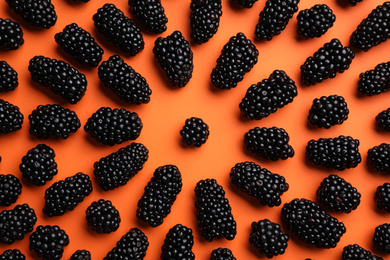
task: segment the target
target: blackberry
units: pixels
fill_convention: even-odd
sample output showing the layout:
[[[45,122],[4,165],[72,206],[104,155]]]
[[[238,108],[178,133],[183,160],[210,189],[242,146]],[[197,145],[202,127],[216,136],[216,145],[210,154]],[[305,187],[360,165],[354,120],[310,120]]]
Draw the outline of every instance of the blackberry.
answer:
[[[180,31],[174,31],[172,34],[166,37],[158,37],[155,42],[153,50],[154,55],[161,67],[165,72],[171,85],[174,87],[178,87],[180,88],[186,86],[189,81],[192,77],[193,67],[193,53],[190,46],[189,42],[183,37]]]
[[[364,0],[347,0],[348,4],[351,6],[356,6],[356,4],[363,1]]]
[[[268,78],[249,87],[244,97],[239,105],[242,114],[248,118],[258,120],[268,116],[272,113],[276,112],[278,108],[281,108],[290,103],[291,103],[298,93],[295,83],[283,70],[275,70]]]
[[[60,49],[68,54],[74,59],[84,66],[97,67],[102,59],[104,51],[95,41],[91,34],[80,27],[75,23],[73,23],[66,26],[63,31],[55,35],[55,40],[58,45]]]
[[[143,37],[139,28],[135,24],[132,20],[125,16],[123,12],[114,5],[112,4],[106,4],[101,8],[99,8],[97,12],[93,17],[94,24],[97,31],[101,33],[104,37],[122,51],[130,55],[130,56],[134,56],[142,50],[144,49],[144,42]]]
[[[298,6],[299,0],[267,0],[264,9],[260,12],[258,24],[256,26],[255,35],[258,40],[265,40],[269,41],[275,36],[280,34],[286,27],[289,21],[293,17],[294,13],[298,11]]]
[[[30,25],[36,27],[41,28],[48,29],[55,25],[57,18],[56,12],[54,6],[51,2],[51,0],[6,0],[7,3],[12,10],[26,22]]]
[[[374,238],[373,239],[374,245],[376,248],[378,250],[384,253],[390,254],[390,224],[385,224],[387,223],[380,225],[375,228]]]
[[[45,192],[45,204],[43,209],[43,213],[50,217],[55,216],[60,216],[66,213],[66,212],[74,210],[75,207],[84,200],[85,197],[89,195],[92,191],[92,183],[88,175],[87,175],[80,172],[75,175],[59,181],[52,184]]]
[[[3,175],[5,174],[0,174],[0,206],[9,206],[17,201],[18,198],[21,193],[22,189],[22,185],[19,179],[13,175],[11,174]]]
[[[191,0],[190,8],[191,10],[190,20],[191,32],[191,37],[195,43],[200,44],[205,43],[210,40],[217,31],[219,26],[220,18],[222,15],[222,7],[221,0]]]
[[[376,204],[378,209],[390,212],[390,183],[387,183],[387,182],[382,185],[377,187],[375,194],[375,198]]]
[[[70,260],[91,260],[91,255],[89,251],[85,250],[78,250],[71,256]]]
[[[379,145],[372,148],[368,150],[368,154],[367,158],[368,164],[378,172],[388,174],[390,174],[390,144],[383,143]]]
[[[24,117],[22,113],[20,112],[19,107],[12,104],[2,99],[0,99],[0,135],[9,133],[17,131],[21,129],[23,123]]]
[[[227,248],[217,248],[212,251],[211,254],[210,260],[236,260],[236,259],[233,254],[231,250]]]
[[[241,6],[239,7],[247,8],[248,8],[248,9],[253,7],[253,4],[257,2],[259,0],[232,0],[235,4]]]
[[[341,135],[341,136],[334,138],[321,138],[317,140],[310,140],[306,148],[306,156],[308,160],[315,164],[325,168],[334,169],[342,171],[346,169],[355,168],[361,161],[361,156],[358,148],[360,143],[358,139],[354,139],[349,136],[346,137]]]
[[[129,0],[128,3],[134,16],[135,16],[144,27],[148,31],[152,33],[159,34],[167,30],[166,24],[168,20],[165,14],[165,11],[162,5],[160,0]]]
[[[336,19],[336,17],[331,9],[325,4],[317,4],[309,9],[305,9],[299,12],[297,19],[297,33],[305,38],[313,38],[317,37],[318,38],[325,34],[333,25]]]
[[[171,208],[182,188],[182,183],[181,174],[178,168],[174,165],[166,165],[157,168],[155,171],[153,176],[144,189],[144,194],[138,202],[138,207],[136,215],[138,219],[148,223],[151,227],[156,227],[162,224],[165,217],[171,212]]]
[[[136,104],[136,105],[145,104],[149,103],[152,92],[145,78],[134,70],[132,67],[125,63],[123,59],[118,55],[113,55],[106,61],[102,62],[98,69],[98,75],[100,80],[104,85],[106,87],[112,90],[122,100],[127,103]]]
[[[11,244],[18,240],[22,240],[26,234],[32,231],[37,219],[34,209],[30,208],[28,204],[16,205],[12,210],[5,210],[0,213],[0,243]]]
[[[384,110],[377,115],[375,119],[376,121],[376,126],[381,129],[388,132],[390,131],[390,108]]]
[[[323,96],[320,98],[313,99],[313,103],[310,109],[308,118],[310,123],[319,127],[325,127],[323,128],[328,129],[332,126],[336,125],[341,124],[348,119],[349,110],[347,104],[342,96],[334,95],[329,96]]]
[[[62,97],[63,99],[72,104],[76,104],[84,96],[87,86],[87,81],[85,75],[81,73],[75,68],[69,64],[65,62],[60,60],[52,59],[42,56],[36,56],[30,60],[28,69],[30,72],[32,80],[46,87],[56,94]]]
[[[180,134],[182,137],[182,142],[189,146],[192,146],[199,147],[204,144],[207,140],[209,135],[209,128],[207,124],[200,118],[195,117],[191,117],[191,118],[186,119],[185,124],[180,132]]]
[[[198,225],[201,231],[201,236],[210,242],[215,239],[218,239],[224,237],[228,240],[233,240],[236,234],[236,222],[231,212],[231,208],[228,200],[225,196],[225,192],[222,186],[219,185],[215,179],[206,179],[198,182],[195,188],[196,201],[195,205],[197,212]]]
[[[282,231],[280,225],[271,221],[266,219],[256,222],[252,222],[251,226],[252,230],[250,234],[249,242],[261,253],[265,255],[266,257],[271,258],[278,255],[284,254],[286,249],[288,245],[287,243],[289,240],[289,236]]]
[[[287,132],[282,128],[273,127],[271,128],[262,127],[262,128],[256,127],[249,130],[244,136],[244,143],[247,150],[256,155],[262,157],[267,160],[277,161],[278,159],[284,160],[290,157],[293,157],[295,153],[293,147],[289,145],[289,136]]]
[[[15,22],[10,19],[4,19],[0,18],[0,50],[5,51],[15,50],[19,49],[20,46],[24,44],[23,31],[19,24],[20,23]]]
[[[242,81],[245,74],[249,72],[257,62],[259,53],[255,45],[242,33],[239,33],[235,36],[231,37],[227,43],[225,44],[217,61],[216,67],[212,70],[211,77],[211,81],[214,86],[220,89],[228,90],[236,87],[238,83]]]
[[[337,244],[342,236],[346,231],[344,224],[321,209],[317,203],[306,199],[295,199],[288,203],[284,204],[281,214],[282,214],[282,218],[287,228],[293,233],[302,241],[310,245],[313,245],[319,248],[334,248]]]
[[[18,249],[14,249],[12,250],[11,249],[4,251],[0,256],[0,260],[24,260],[26,259],[25,255],[21,253]]]
[[[117,230],[121,221],[120,217],[119,212],[112,203],[111,201],[107,200],[99,199],[101,200],[93,202],[87,209],[86,212],[86,218],[88,225],[93,230],[100,234],[108,234]]]
[[[344,247],[343,249],[342,256],[342,260],[357,260],[355,259],[364,260],[383,260],[383,258],[374,255],[373,256],[371,252],[364,249],[358,245],[356,244],[352,244],[354,245],[349,245]]]
[[[373,70],[369,70],[359,75],[358,88],[358,92],[364,95],[369,96],[377,95],[386,92],[390,87],[390,61],[385,63],[381,63],[376,66]]]
[[[2,92],[6,92],[14,90],[18,85],[19,84],[18,79],[18,73],[5,61],[0,61],[0,93]],[[1,26],[0,29],[1,31]]]
[[[192,248],[194,243],[194,238],[192,233],[192,229],[187,227],[180,224],[177,224],[169,230],[164,241],[162,248],[161,260],[181,259],[186,260],[194,260],[196,255],[192,252]]]
[[[117,243],[115,247],[102,259],[105,260],[123,260],[127,259],[136,260],[141,260],[145,257],[147,249],[149,245],[148,239],[144,233],[140,229],[136,228],[132,228],[129,232],[124,235]]]
[[[149,150],[142,144],[138,143],[132,143],[132,144],[120,149],[116,152],[102,158],[94,164],[94,174],[97,179],[100,186],[104,191],[112,190],[119,187],[124,185],[142,169],[144,164],[148,159]]]
[[[56,225],[52,226],[48,225],[44,226],[41,225],[37,227],[36,231],[31,234],[29,238],[30,242],[29,248],[31,252],[35,252],[38,257],[48,260],[57,260],[61,259],[64,251],[64,247],[69,244],[69,238],[65,231],[60,228],[60,227]]]

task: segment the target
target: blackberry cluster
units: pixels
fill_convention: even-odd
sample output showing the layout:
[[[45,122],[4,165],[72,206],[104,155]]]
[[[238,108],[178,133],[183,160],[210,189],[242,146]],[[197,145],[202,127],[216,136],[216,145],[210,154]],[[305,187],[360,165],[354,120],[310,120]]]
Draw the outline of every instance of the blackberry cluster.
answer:
[[[233,254],[231,250],[227,248],[216,248],[218,249],[214,249],[211,253],[210,260],[236,260],[236,259]]]
[[[358,92],[364,95],[371,96],[380,94],[386,92],[390,87],[390,61],[385,63],[381,63],[376,66],[373,70],[369,70],[359,75],[358,88]]]
[[[41,225],[37,227],[36,231],[31,234],[29,238],[30,242],[29,248],[31,252],[35,252],[37,256],[46,260],[57,260],[61,259],[64,251],[64,247],[69,244],[69,238],[65,231],[58,226],[57,225],[53,226],[48,225],[44,226]]]
[[[10,19],[4,19],[0,18],[0,50],[5,51],[15,50],[19,49],[20,46],[24,44],[23,34],[23,30],[22,29],[18,23],[13,21]]]
[[[230,38],[227,44],[225,44],[217,61],[216,67],[212,70],[211,77],[211,81],[214,86],[220,89],[228,90],[236,87],[238,83],[242,81],[245,74],[249,72],[257,62],[259,53],[255,45],[242,33],[238,33],[237,35]]]
[[[21,129],[23,123],[24,117],[22,113],[20,112],[19,107],[16,106],[2,99],[0,99],[0,135],[9,133],[17,131]]]
[[[180,134],[182,137],[182,142],[189,146],[192,146],[199,147],[204,144],[207,140],[209,135],[209,128],[207,124],[200,118],[195,117],[191,117],[191,118],[186,119],[185,124],[180,132]]]
[[[390,242],[390,224],[383,224],[378,226],[377,226],[375,230],[373,241],[376,248],[378,250],[384,253],[389,254],[390,254],[390,246],[389,248]]]
[[[190,20],[191,32],[191,37],[195,43],[200,44],[205,43],[210,40],[217,31],[219,26],[220,18],[222,15],[222,7],[221,0],[191,0],[190,8],[191,10]]]
[[[135,24],[132,20],[125,16],[123,12],[114,5],[112,4],[106,4],[101,8],[99,8],[97,12],[93,17],[94,24],[98,32],[104,35],[107,40],[111,42],[122,51],[130,55],[130,56],[134,56],[142,50],[144,49],[144,42],[143,37],[139,28]]]
[[[17,201],[18,198],[21,193],[22,189],[22,185],[19,179],[13,175],[11,174],[0,174],[0,206],[9,206]]]
[[[5,61],[0,61],[0,93],[2,92],[6,92],[14,90],[18,85],[19,84],[18,79],[18,73]],[[0,29],[1,31],[1,26]]]
[[[375,199],[377,206],[378,209],[390,212],[390,183],[387,183],[387,182],[382,185],[378,186],[375,193]]]
[[[24,260],[26,259],[25,255],[21,253],[18,249],[14,249],[12,250],[11,249],[4,251],[0,256],[0,260]]]
[[[262,128],[256,127],[249,130],[244,136],[244,143],[247,150],[256,155],[262,157],[267,160],[277,161],[278,159],[284,160],[290,157],[293,157],[295,153],[293,147],[289,145],[289,136],[287,132],[282,128],[273,127],[271,128],[262,127]]]
[[[333,13],[332,9],[331,9],[325,4],[317,4],[309,9],[305,9],[299,12],[297,19],[297,33],[305,38],[313,38],[317,37],[318,38],[325,34],[333,25],[337,17]]]
[[[258,165],[253,162],[244,162],[242,163],[238,163],[231,169],[230,176],[232,184],[242,191],[254,197],[259,201],[261,205],[265,206],[266,205],[270,207],[279,206],[281,203],[281,195],[289,189],[289,185],[286,182],[284,177],[278,174],[274,174],[265,168],[262,168]]]
[[[153,50],[154,55],[161,67],[165,72],[168,78],[171,85],[180,88],[186,86],[189,81],[192,77],[193,67],[193,53],[191,47],[189,43],[182,35],[180,31],[174,31],[172,34],[166,37],[158,37],[155,42]]]
[[[343,249],[342,256],[342,260],[383,260],[383,258],[374,255],[373,256],[371,252],[364,249],[358,245],[356,244],[352,244],[354,245],[349,245],[344,247]]]
[[[323,96],[320,98],[313,99],[313,103],[310,109],[308,118],[310,123],[319,127],[325,127],[323,128],[328,129],[332,126],[336,125],[341,124],[348,119],[349,110],[347,104],[342,96],[334,95],[329,96]]]
[[[145,28],[148,31],[152,33],[159,34],[167,30],[166,24],[168,20],[165,14],[165,11],[162,5],[160,0],[129,0],[128,3],[131,8],[133,15],[138,18],[140,22]]]
[[[134,70],[132,67],[125,63],[123,59],[118,55],[113,55],[106,61],[102,62],[98,69],[98,75],[100,80],[104,85],[106,87],[110,89],[119,96],[119,98],[125,102],[138,105],[143,104],[149,103],[152,92],[145,78]]]
[[[186,260],[194,260],[196,255],[192,252],[192,248],[194,243],[194,238],[192,233],[192,229],[187,227],[180,224],[177,224],[169,230],[167,234],[162,247],[161,260],[181,259]]]
[[[76,104],[84,96],[87,86],[87,81],[85,75],[81,73],[75,68],[69,64],[65,62],[60,60],[52,59],[42,56],[36,56],[30,60],[28,68],[30,72],[32,80],[50,89],[54,93],[60,96],[65,100],[72,104]]]
[[[71,256],[70,260],[91,260],[91,255],[89,251],[85,250],[78,250]]]
[[[55,40],[58,45],[60,49],[68,54],[74,59],[84,66],[97,67],[102,59],[104,51],[95,41],[91,34],[80,27],[75,23],[73,23],[66,26],[63,31],[55,35]]]
[[[249,242],[261,253],[265,255],[266,257],[271,258],[278,255],[284,254],[287,247],[288,246],[289,236],[282,231],[280,225],[271,221],[266,219],[256,222],[252,222],[251,226],[252,230],[250,234]]]
[[[267,0],[264,9],[260,12],[258,24],[256,26],[255,35],[258,40],[265,40],[269,41],[275,36],[280,34],[286,27],[289,21],[298,10],[298,6],[299,0]]]
[[[142,169],[144,164],[148,159],[149,150],[142,144],[138,143],[132,143],[132,144],[118,150],[118,151],[100,159],[99,161],[94,163],[94,174],[97,179],[100,186],[104,191],[112,190],[119,187],[124,185]]]
[[[334,138],[321,138],[317,140],[310,140],[306,148],[306,155],[307,159],[315,164],[326,168],[335,169],[341,171],[346,169],[355,168],[361,161],[361,156],[358,148],[360,143],[358,139],[354,139],[349,136],[346,137],[341,135],[341,136]]]
[[[65,108],[60,105],[56,104],[49,104],[47,105],[39,105],[29,116],[30,127],[29,131],[31,135],[41,139],[55,138],[60,139],[67,139],[71,134],[76,132],[81,126],[80,121],[75,112],[69,109]]]
[[[92,191],[92,183],[88,175],[87,175],[80,172],[75,175],[59,181],[52,184],[45,192],[45,204],[43,209],[43,213],[50,217],[55,216],[60,216],[64,214],[68,211],[72,211],[77,205],[83,201],[85,197],[89,195]]]
[[[201,236],[210,242],[215,239],[224,237],[228,240],[233,240],[237,232],[236,229],[236,222],[231,212],[231,208],[228,200],[225,196],[225,192],[222,186],[219,185],[215,179],[206,179],[198,182],[195,188],[196,201],[195,205],[197,212],[198,225],[201,230]]]
[[[171,212],[171,208],[182,188],[182,183],[181,174],[178,168],[174,165],[166,165],[157,168],[155,171],[153,176],[144,189],[144,194],[138,202],[138,207],[136,215],[138,219],[148,223],[151,227],[156,227],[162,224],[165,217]]]
[[[235,4],[239,6],[244,8],[248,8],[248,9],[250,8],[254,6],[252,5],[258,1],[259,0],[232,0]]]
[[[367,158],[369,165],[373,168],[378,172],[388,174],[390,174],[390,144],[383,143],[379,145],[372,148],[368,150],[368,154]]]
[[[117,230],[121,221],[119,212],[112,203],[112,202],[108,200],[101,199],[98,201],[93,202],[87,209],[86,212],[86,216],[87,224],[95,231],[100,234],[108,234]]]
[[[6,1],[10,8],[26,22],[32,26],[47,29],[53,26],[57,22],[57,17],[54,6],[51,2],[51,0],[6,0]]]
[[[310,245],[313,245],[319,248],[334,248],[337,244],[342,236],[346,231],[344,224],[333,217],[320,208],[319,205],[312,201],[305,199],[295,199],[288,203],[284,204],[282,211],[282,218],[287,228],[293,232],[300,240]]]
[[[276,112],[278,108],[281,108],[290,103],[291,103],[298,93],[295,83],[283,70],[275,70],[269,77],[268,79],[265,79],[260,82],[249,87],[244,97],[239,105],[242,114],[248,118],[258,120],[268,116],[272,113]]]
[[[390,130],[390,108],[387,109],[382,111],[377,115],[375,119],[376,121],[376,126],[379,128],[389,132]]]

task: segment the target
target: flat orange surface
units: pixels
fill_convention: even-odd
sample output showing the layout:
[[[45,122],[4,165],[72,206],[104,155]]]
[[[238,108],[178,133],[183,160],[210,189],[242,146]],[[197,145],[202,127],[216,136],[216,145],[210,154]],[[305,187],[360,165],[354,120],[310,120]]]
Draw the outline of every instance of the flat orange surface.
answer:
[[[0,59],[8,62],[19,74],[19,85],[15,91],[0,94],[0,98],[19,106],[25,117],[24,125],[20,131],[0,136],[1,174],[11,173],[21,178],[19,167],[22,158],[28,150],[43,142],[55,149],[59,173],[51,182],[42,187],[34,187],[23,182],[23,189],[17,204],[27,203],[36,210],[38,220],[37,225],[59,225],[70,236],[70,244],[65,249],[63,259],[68,259],[78,249],[86,249],[91,251],[93,259],[101,259],[130,228],[138,226],[148,235],[150,245],[145,260],[158,259],[166,233],[175,224],[180,223],[193,229],[195,238],[194,251],[197,259],[209,259],[212,250],[219,247],[229,247],[238,259],[249,259],[266,258],[253,250],[248,241],[251,222],[266,218],[280,223],[281,206],[272,208],[260,206],[254,199],[249,199],[230,185],[229,170],[238,162],[253,161],[270,170],[285,176],[290,188],[282,197],[282,204],[297,198],[315,199],[315,193],[322,179],[331,173],[335,173],[349,181],[362,195],[360,206],[350,214],[332,214],[345,224],[347,231],[335,249],[318,249],[304,245],[295,238],[291,237],[286,253],[273,259],[299,259],[312,258],[317,260],[340,259],[343,246],[356,243],[373,251],[372,237],[376,226],[390,221],[390,214],[377,212],[374,200],[375,188],[389,180],[389,176],[383,176],[373,173],[366,165],[366,155],[368,149],[383,142],[390,142],[390,134],[376,132],[373,121],[377,114],[390,106],[390,92],[377,96],[361,98],[357,96],[358,75],[380,63],[390,61],[390,40],[366,52],[359,52],[347,71],[312,87],[304,87],[300,82],[300,65],[320,47],[333,38],[339,38],[344,45],[348,45],[350,35],[363,18],[384,0],[365,0],[354,7],[342,6],[341,1],[300,0],[299,10],[308,8],[317,3],[327,3],[336,14],[336,23],[321,39],[300,40],[296,33],[296,13],[284,31],[269,42],[255,42],[260,54],[258,62],[253,69],[236,88],[228,91],[216,91],[210,82],[210,75],[222,48],[229,38],[239,32],[244,32],[248,38],[254,40],[254,29],[266,1],[260,0],[250,9],[235,9],[228,0],[223,0],[223,11],[218,32],[208,43],[200,46],[191,44],[194,54],[194,68],[193,77],[185,88],[179,89],[170,88],[164,75],[154,59],[152,49],[157,36],[144,33],[145,49],[134,57],[123,57],[127,63],[146,78],[153,92],[150,104],[137,106],[125,104],[101,85],[97,76],[97,68],[89,70],[80,67],[61,52],[54,41],[54,35],[68,24],[75,22],[92,34],[105,51],[103,61],[116,52],[94,29],[92,15],[107,1],[95,0],[77,5],[65,0],[53,0],[59,20],[50,30],[39,30],[29,27],[10,11],[5,1],[0,1],[0,18],[10,18],[22,23],[25,43],[18,51],[0,52]],[[90,115],[102,106],[121,107],[137,112],[143,121],[144,127],[137,141],[142,143],[150,150],[150,157],[144,167],[127,185],[108,192],[102,191],[93,176],[93,165],[95,161],[131,143],[127,142],[113,147],[100,145],[89,137],[82,128],[65,140],[39,140],[29,135],[28,115],[39,105],[58,103],[75,111],[84,125]],[[207,242],[201,237],[196,221],[194,187],[198,181],[206,178],[214,178],[224,187],[237,223],[237,237],[231,241],[224,239]],[[172,208],[172,212],[160,227],[154,228],[141,224],[136,217],[137,202],[156,168],[166,164],[176,164],[181,171],[183,180],[183,188]],[[267,77],[274,69],[283,69],[298,85],[298,95],[293,102],[270,116],[259,121],[251,121],[241,118],[238,106],[248,87]],[[87,93],[77,105],[68,104],[31,80],[27,69],[29,60],[36,54],[67,61],[86,75],[88,82]],[[359,139],[362,162],[357,168],[341,172],[322,170],[305,162],[305,148],[308,140],[323,137],[335,137],[342,134]],[[45,190],[55,181],[61,180],[78,172],[89,174],[93,180],[94,191],[73,211],[59,217],[46,217],[42,212]],[[243,149],[243,133],[256,126],[284,127],[291,137],[290,143],[296,151],[295,156],[284,161],[259,161]],[[314,98],[334,94],[345,96],[350,111],[349,118],[341,125],[335,126],[328,130],[308,127],[307,121],[308,112]],[[85,218],[85,209],[94,201],[102,198],[111,200],[120,212],[122,221],[117,231],[107,235],[100,235],[88,229]],[[190,0],[162,0],[169,21],[167,31],[160,36],[166,36],[179,29],[186,39],[190,39]],[[209,140],[199,149],[190,149],[182,147],[179,132],[187,118],[193,116],[201,117],[210,127]],[[28,234],[24,240],[16,242],[12,245],[0,245],[0,252],[10,248],[18,248],[30,259],[39,259],[28,250]],[[127,15],[131,16],[126,0],[112,2]],[[0,209],[14,208],[15,204]],[[374,252],[387,259],[384,255]]]

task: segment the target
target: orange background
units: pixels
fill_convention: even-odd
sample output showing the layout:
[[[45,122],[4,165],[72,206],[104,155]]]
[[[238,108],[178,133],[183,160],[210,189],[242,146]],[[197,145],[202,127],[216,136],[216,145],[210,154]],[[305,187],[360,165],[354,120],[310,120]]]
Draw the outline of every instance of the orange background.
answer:
[[[253,199],[245,196],[230,185],[229,171],[236,163],[251,160],[272,171],[284,175],[291,188],[282,197],[282,204],[297,198],[315,199],[315,193],[322,179],[332,172],[338,174],[357,188],[362,195],[360,206],[350,214],[332,214],[345,224],[347,230],[336,248],[327,250],[308,247],[292,236],[285,254],[273,259],[341,259],[341,253],[344,246],[355,243],[373,251],[372,239],[375,227],[390,220],[390,214],[377,212],[373,197],[377,186],[387,181],[389,177],[376,174],[366,166],[366,155],[369,148],[384,142],[390,142],[390,134],[376,132],[373,119],[381,111],[389,107],[390,92],[371,97],[357,97],[357,83],[359,73],[372,69],[379,63],[390,61],[390,41],[373,48],[368,53],[359,52],[346,72],[315,86],[305,88],[300,82],[300,65],[321,46],[333,38],[339,38],[344,45],[348,45],[350,34],[367,14],[384,1],[366,0],[354,7],[343,6],[343,0],[334,1],[300,0],[299,11],[318,3],[327,3],[335,13],[336,21],[333,27],[319,39],[301,40],[296,35],[296,13],[284,31],[269,42],[255,42],[260,54],[259,61],[252,70],[236,88],[228,91],[218,91],[210,84],[210,75],[222,48],[229,38],[239,32],[244,32],[248,38],[254,40],[254,29],[266,1],[260,0],[250,9],[237,9],[227,0],[223,0],[223,11],[218,32],[208,43],[199,46],[191,44],[194,54],[194,68],[193,77],[184,89],[170,89],[165,76],[154,59],[152,49],[157,36],[144,33],[145,49],[134,57],[123,57],[127,63],[146,78],[153,92],[150,104],[137,106],[125,104],[101,85],[97,76],[97,68],[89,70],[81,67],[59,50],[54,40],[54,35],[70,23],[75,22],[91,33],[105,50],[103,60],[107,60],[115,51],[94,29],[92,16],[106,1],[93,0],[85,4],[75,4],[65,0],[52,0],[58,15],[58,22],[49,30],[32,29],[12,13],[4,1],[0,1],[0,17],[13,19],[21,23],[24,31],[25,43],[18,51],[0,52],[0,59],[8,62],[19,74],[19,85],[15,91],[0,94],[0,98],[19,106],[26,119],[20,131],[0,136],[0,154],[4,160],[0,163],[0,172],[6,174],[11,173],[21,178],[19,167],[22,158],[28,150],[43,142],[55,149],[59,173],[54,179],[43,187],[34,187],[23,182],[24,186],[18,204],[27,203],[36,210],[38,220],[36,225],[57,224],[66,231],[70,238],[70,244],[65,249],[63,259],[68,259],[78,249],[86,249],[91,251],[93,259],[101,259],[130,228],[139,226],[148,237],[150,244],[145,259],[158,259],[165,236],[169,229],[178,222],[194,229],[195,242],[193,250],[197,259],[209,259],[212,250],[219,247],[229,247],[238,259],[266,259],[250,246],[248,241],[251,222],[266,218],[279,223],[281,207],[270,208],[261,206]],[[144,168],[126,186],[107,192],[102,191],[93,177],[93,163],[130,142],[112,147],[100,145],[90,138],[82,128],[66,140],[39,140],[29,135],[28,115],[38,104],[58,103],[75,111],[84,125],[90,115],[102,106],[124,107],[139,114],[145,126],[136,142],[142,142],[150,151],[150,156]],[[231,241],[220,239],[210,243],[201,238],[196,221],[194,187],[198,181],[206,178],[214,178],[224,187],[237,223],[237,237]],[[172,212],[160,227],[154,228],[139,223],[135,215],[137,202],[156,168],[166,164],[176,164],[181,171],[183,180],[183,188],[172,208]],[[290,105],[259,121],[249,121],[240,116],[238,105],[249,86],[267,77],[274,69],[283,69],[298,85],[298,95]],[[87,93],[77,105],[68,104],[31,80],[27,69],[29,60],[36,54],[66,60],[86,75],[88,82]],[[341,135],[350,135],[361,141],[362,163],[356,168],[341,172],[324,170],[313,166],[305,161],[305,146],[310,139],[324,137],[334,137]],[[73,211],[59,217],[48,218],[42,213],[44,192],[54,182],[82,171],[93,178],[94,191]],[[275,126],[285,128],[291,138],[290,144],[295,148],[295,157],[282,161],[260,161],[246,152],[243,147],[243,133],[256,126]],[[335,126],[328,130],[308,127],[307,122],[308,111],[314,98],[334,94],[345,96],[350,111],[349,119],[341,125]],[[90,203],[101,198],[110,199],[120,212],[122,221],[118,230],[111,234],[100,235],[87,228],[84,212]],[[186,39],[190,39],[190,0],[162,0],[168,20],[167,31],[160,36],[166,36],[179,29]],[[199,150],[182,147],[179,132],[187,118],[192,116],[202,117],[210,128],[210,138]],[[25,239],[10,245],[0,245],[0,252],[10,248],[18,248],[30,259],[37,259],[28,249],[28,234]],[[126,15],[131,17],[126,0],[113,1]],[[0,210],[13,208],[15,204]]]

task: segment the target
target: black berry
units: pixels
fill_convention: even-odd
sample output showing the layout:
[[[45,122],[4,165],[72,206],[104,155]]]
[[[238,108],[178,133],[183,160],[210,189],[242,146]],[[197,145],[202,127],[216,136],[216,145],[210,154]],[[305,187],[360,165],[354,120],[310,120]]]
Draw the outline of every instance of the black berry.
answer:
[[[237,260],[234,256],[231,250],[227,248],[216,248],[218,249],[214,249],[211,253],[210,260]]]
[[[375,228],[374,236],[373,241],[374,245],[378,251],[388,254],[390,254],[390,224],[385,223],[385,224],[380,225]]]
[[[373,256],[371,252],[364,249],[358,245],[356,244],[352,244],[354,245],[349,245],[344,247],[343,249],[342,256],[342,260],[383,260],[383,258],[374,255]]]
[[[60,228],[60,227],[56,225],[52,226],[48,225],[44,226],[41,225],[37,227],[36,231],[31,234],[29,238],[30,242],[29,248],[31,252],[35,252],[37,256],[43,259],[48,260],[57,260],[61,259],[64,251],[64,247],[66,247],[69,243],[69,238],[65,231]]]
[[[0,99],[0,135],[9,133],[17,131],[21,129],[23,123],[24,117],[22,113],[20,112],[19,107],[16,106],[2,99]]]
[[[78,250],[71,256],[70,260],[91,260],[91,255],[89,251],[85,250]]]
[[[25,255],[21,253],[18,249],[14,249],[12,250],[11,249],[4,251],[0,256],[0,260],[24,260],[26,259]]]
[[[375,198],[376,204],[378,209],[390,212],[390,183],[387,182],[377,187],[374,198]]]
[[[182,137],[182,142],[189,146],[192,146],[199,147],[204,144],[207,140],[209,135],[209,128],[207,124],[200,118],[195,117],[191,117],[191,118],[186,119],[185,124],[180,132],[180,134]]]
[[[11,204],[16,202],[22,190],[22,185],[19,179],[13,175],[11,174],[0,174],[0,206],[10,206]]]
[[[385,63],[381,63],[376,66],[373,70],[369,70],[359,75],[358,88],[359,93],[368,96],[378,95],[387,91],[390,87],[390,61]]]
[[[390,108],[387,109],[382,111],[377,115],[375,119],[376,121],[376,125],[378,128],[388,132],[390,131]]]
[[[368,150],[367,160],[369,165],[378,172],[381,173],[390,174],[390,144],[382,143],[381,145],[375,146]]]
[[[139,20],[146,30],[152,33],[159,34],[167,30],[166,24],[168,20],[165,14],[165,11],[162,5],[160,0],[129,0],[128,3],[134,16]]]
[[[0,93],[2,92],[6,92],[14,90],[18,85],[19,84],[18,79],[18,73],[5,61],[0,61]],[[1,31],[1,23],[0,25],[0,33]],[[0,19],[0,24],[1,22],[1,17]],[[1,37],[1,33],[0,36]],[[1,42],[1,38],[0,39]]]
[[[88,226],[93,230],[100,234],[108,234],[117,230],[121,221],[120,217],[119,212],[112,203],[112,202],[108,200],[101,199],[98,201],[93,202],[87,209],[86,212],[86,218]]]
[[[194,260],[196,255],[192,252],[192,248],[194,244],[194,238],[192,233],[192,229],[187,227],[180,224],[177,224],[169,230],[164,241],[164,243],[161,249],[162,251],[161,256],[161,260],[181,259],[186,260]]]
[[[322,127],[328,129],[332,126],[341,124],[348,119],[349,110],[347,104],[342,96],[334,95],[329,96],[323,96],[319,98],[314,99],[312,105],[310,109],[308,118],[310,123],[318,127]]]
[[[0,50],[5,51],[15,50],[19,49],[20,46],[24,44],[23,34],[23,30],[22,29],[18,23],[13,21],[10,19],[4,19],[0,18]]]
[[[248,9],[253,7],[253,5],[259,0],[232,0],[235,4],[239,6],[244,8],[248,8]]]
[[[297,33],[305,38],[313,38],[317,37],[318,38],[325,34],[333,25],[337,17],[333,13],[332,9],[331,9],[325,4],[317,4],[309,9],[305,9],[299,12],[297,19]]]

